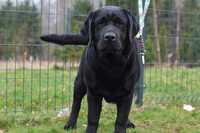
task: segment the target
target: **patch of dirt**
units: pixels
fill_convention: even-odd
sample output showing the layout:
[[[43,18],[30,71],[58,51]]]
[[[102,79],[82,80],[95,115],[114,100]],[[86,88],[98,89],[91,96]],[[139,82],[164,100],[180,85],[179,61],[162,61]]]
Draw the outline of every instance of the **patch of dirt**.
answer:
[[[0,129],[0,133],[4,133],[2,129]]]

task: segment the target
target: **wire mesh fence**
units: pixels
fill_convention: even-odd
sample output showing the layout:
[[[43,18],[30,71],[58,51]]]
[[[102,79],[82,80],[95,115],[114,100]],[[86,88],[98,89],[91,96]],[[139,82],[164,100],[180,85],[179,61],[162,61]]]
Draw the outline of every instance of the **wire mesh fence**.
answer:
[[[62,109],[71,105],[73,89],[73,82],[75,78],[80,57],[84,47],[78,46],[70,46],[62,47],[52,44],[47,44],[39,40],[39,36],[42,34],[56,33],[61,34],[69,32],[79,32],[81,26],[88,12],[93,9],[96,9],[104,5],[111,4],[118,5],[129,9],[137,15],[137,7],[134,1],[125,1],[99,0],[83,1],[63,0],[33,0],[29,1],[13,0],[1,2],[0,15],[0,112],[28,112],[37,111],[41,112],[50,111],[56,111]],[[200,55],[199,38],[198,34],[200,30],[198,26],[199,22],[200,14],[197,12],[182,11],[181,32],[178,37],[180,46],[178,46],[179,54],[178,61],[176,57],[176,51],[177,47],[175,44],[177,38],[176,27],[176,18],[177,12],[174,10],[165,10],[157,9],[158,16],[159,36],[155,36],[154,26],[153,7],[151,6],[148,12],[145,28],[146,61],[145,70],[145,88],[144,105],[161,104],[169,104],[172,102],[177,101],[181,103],[190,102],[194,104],[199,104],[200,98],[200,85],[199,81],[200,73]],[[157,49],[155,44],[157,38],[160,42],[160,54],[161,62],[157,63]]]

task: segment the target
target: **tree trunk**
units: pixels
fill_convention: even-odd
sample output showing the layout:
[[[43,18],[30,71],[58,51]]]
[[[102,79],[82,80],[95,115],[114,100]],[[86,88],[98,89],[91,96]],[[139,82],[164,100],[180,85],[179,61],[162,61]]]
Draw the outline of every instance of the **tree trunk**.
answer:
[[[179,47],[180,43],[180,26],[181,22],[180,24],[181,19],[180,21],[181,17],[181,14],[180,13],[183,7],[184,0],[175,0],[176,12],[176,55],[175,53],[176,57],[176,62],[174,63],[178,64],[180,61],[180,49],[179,51],[180,47],[180,45]]]
[[[153,16],[154,20],[153,18],[154,32],[154,39],[155,37],[154,41],[155,39],[156,51],[157,61],[160,65],[161,61],[160,46],[159,38],[158,31],[158,16],[157,11],[156,0],[151,1],[153,2]]]

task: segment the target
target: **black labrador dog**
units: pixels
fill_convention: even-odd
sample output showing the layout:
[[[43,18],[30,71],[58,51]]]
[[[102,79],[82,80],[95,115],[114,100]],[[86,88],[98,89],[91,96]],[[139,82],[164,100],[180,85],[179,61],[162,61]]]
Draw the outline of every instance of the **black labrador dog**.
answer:
[[[113,6],[106,6],[102,8],[97,10],[90,13],[85,22],[84,26],[81,31],[82,35],[89,38],[89,43],[83,54],[77,76],[75,81],[74,88],[73,102],[72,109],[69,120],[65,125],[65,129],[75,128],[76,126],[77,120],[83,97],[87,94],[88,108],[88,123],[86,133],[96,133],[97,131],[102,105],[102,101],[104,98],[107,102],[117,104],[117,116],[115,124],[115,133],[126,133],[126,128],[128,123],[131,124],[128,118],[131,107],[133,96],[136,91],[134,87],[139,78],[140,73],[139,66],[138,58],[136,50],[135,36],[138,32],[139,28],[134,16],[133,16],[126,10],[119,7]]]

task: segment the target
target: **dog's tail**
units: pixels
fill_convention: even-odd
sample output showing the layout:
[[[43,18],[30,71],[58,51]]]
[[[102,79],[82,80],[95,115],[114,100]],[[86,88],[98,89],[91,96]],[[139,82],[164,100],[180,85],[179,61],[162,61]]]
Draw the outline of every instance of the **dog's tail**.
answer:
[[[82,35],[78,34],[69,34],[59,35],[55,34],[51,34],[49,35],[45,35],[40,37],[40,39],[44,41],[53,43],[61,45],[87,45],[88,43],[88,38]]]

